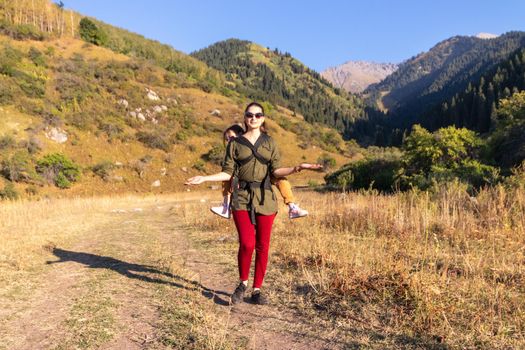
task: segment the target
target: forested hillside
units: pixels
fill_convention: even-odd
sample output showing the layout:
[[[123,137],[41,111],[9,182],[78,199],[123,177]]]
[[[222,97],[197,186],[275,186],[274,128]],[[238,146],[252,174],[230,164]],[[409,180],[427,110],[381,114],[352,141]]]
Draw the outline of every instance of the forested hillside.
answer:
[[[454,125],[460,127],[465,127],[483,133],[487,132],[494,127],[494,123],[497,116],[496,111],[499,106],[499,100],[510,97],[512,94],[525,89],[525,49],[520,49],[514,53],[507,59],[488,72],[484,74],[475,82],[469,83],[466,89],[460,93],[456,94],[451,98],[445,101],[418,121],[419,122],[430,129],[436,129],[443,126]]]
[[[517,58],[525,44],[525,32],[510,32],[496,38],[484,39],[473,37],[456,37],[443,41],[429,51],[407,61],[395,72],[380,83],[372,86],[367,90],[369,103],[373,104],[377,103],[388,110],[384,115],[377,113],[369,113],[369,118],[356,121],[350,137],[377,145],[400,145],[404,136],[413,125],[420,124],[431,130],[452,125],[464,127],[481,132],[487,132],[490,128],[490,115],[494,116],[494,112],[499,100],[522,88],[521,58]],[[478,94],[481,87],[482,94]]]
[[[458,36],[446,40],[439,43],[430,50],[404,62],[396,71],[381,82],[370,87],[367,92],[377,97],[382,94],[381,102],[390,111],[401,111],[406,114],[416,114],[423,111],[430,104],[438,103],[465,89],[468,83],[478,79],[482,75],[519,48],[525,47],[525,32],[510,32],[492,39],[481,39],[476,37]]]
[[[273,103],[281,105],[304,115],[306,121],[322,123],[331,126],[344,133],[348,133],[354,121],[365,116],[363,103],[360,98],[334,87],[318,73],[310,69],[289,54],[263,47],[248,41],[230,39],[212,45],[206,48],[193,53],[192,56],[225,73],[228,81],[235,90],[254,99],[268,100]]]
[[[183,189],[183,181],[193,173],[217,171],[223,153],[222,130],[233,123],[242,121],[243,106],[249,101],[249,97],[229,88],[223,73],[170,47],[66,10],[58,5],[42,0],[0,3],[0,198],[15,198],[19,196],[39,196],[54,193],[164,192]],[[341,163],[347,158],[345,145],[340,135],[332,129],[306,123],[300,114],[263,101],[267,108],[270,133],[280,138],[286,162],[328,160]],[[322,174],[310,174],[312,181],[321,181]],[[311,179],[300,176],[295,179],[305,184]]]

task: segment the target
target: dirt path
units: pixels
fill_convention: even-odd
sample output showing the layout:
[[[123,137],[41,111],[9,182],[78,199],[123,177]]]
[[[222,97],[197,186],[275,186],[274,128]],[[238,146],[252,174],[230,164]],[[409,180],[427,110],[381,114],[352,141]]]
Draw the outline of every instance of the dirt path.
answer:
[[[232,347],[259,349],[322,349],[343,348],[331,338],[329,330],[319,331],[319,324],[313,324],[290,309],[279,306],[257,306],[246,303],[233,307],[227,304],[236,279],[233,257],[228,265],[213,260],[213,251],[203,251],[191,238],[191,232],[181,223],[176,221],[180,204],[166,201],[138,209],[136,203],[128,208],[119,208],[106,214],[112,218],[109,223],[84,234],[79,240],[68,246],[55,246],[49,248],[54,257],[39,276],[33,276],[36,287],[29,298],[19,302],[0,301],[4,307],[1,314],[0,348],[13,349],[66,349],[77,348],[132,349],[185,347],[195,341],[194,348],[207,347],[211,348]],[[200,332],[201,339],[194,340],[194,332]],[[175,314],[184,315],[176,320]],[[177,341],[182,337],[186,343]]]

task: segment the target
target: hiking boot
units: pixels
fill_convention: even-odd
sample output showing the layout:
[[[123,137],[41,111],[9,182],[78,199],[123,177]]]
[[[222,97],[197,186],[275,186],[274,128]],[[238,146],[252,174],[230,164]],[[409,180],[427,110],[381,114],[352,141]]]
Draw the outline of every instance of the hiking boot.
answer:
[[[223,204],[223,205],[215,207],[211,207],[210,209],[213,213],[222,217],[228,219],[231,217],[231,212],[229,204]]]
[[[289,218],[292,219],[308,216],[308,211],[300,208],[297,204],[293,204],[293,203],[289,205]]]
[[[231,296],[230,304],[237,304],[243,301],[245,290],[246,292],[247,286],[245,285],[241,282],[237,287],[234,292]]]
[[[256,291],[252,293],[250,300],[253,304],[262,305],[267,305],[268,303],[268,301],[266,297],[259,291]]]

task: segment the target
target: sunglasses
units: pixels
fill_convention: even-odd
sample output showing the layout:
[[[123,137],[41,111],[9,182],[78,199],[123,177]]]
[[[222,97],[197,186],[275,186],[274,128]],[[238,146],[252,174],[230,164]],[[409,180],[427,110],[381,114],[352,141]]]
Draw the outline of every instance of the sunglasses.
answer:
[[[247,112],[243,115],[247,118],[250,119],[254,117],[258,119],[262,118],[263,116],[264,118],[264,114],[262,113],[256,113],[254,114],[250,112]]]

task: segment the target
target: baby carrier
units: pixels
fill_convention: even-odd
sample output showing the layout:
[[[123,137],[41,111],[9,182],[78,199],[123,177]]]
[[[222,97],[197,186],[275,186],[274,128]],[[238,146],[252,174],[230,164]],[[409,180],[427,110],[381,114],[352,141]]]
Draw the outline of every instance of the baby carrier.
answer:
[[[258,148],[267,140],[269,140],[269,136],[263,133],[262,132],[254,145],[244,137],[237,137],[231,142],[236,142],[250,148],[252,154],[248,157],[244,159],[235,159],[236,166],[233,174],[232,183],[232,187],[233,191],[232,196],[232,201],[233,207],[239,207],[238,196],[238,190],[248,190],[249,196],[248,209],[250,213],[250,220],[254,226],[256,223],[256,216],[255,209],[253,205],[254,195],[254,189],[260,188],[261,192],[261,196],[259,204],[264,205],[265,195],[265,190],[272,190],[270,178],[270,167],[269,165],[270,161],[265,159],[262,155],[258,153]],[[249,162],[254,158],[260,163],[266,166],[266,174],[264,178],[261,182],[252,181],[252,182],[241,180],[238,176],[238,169]]]

